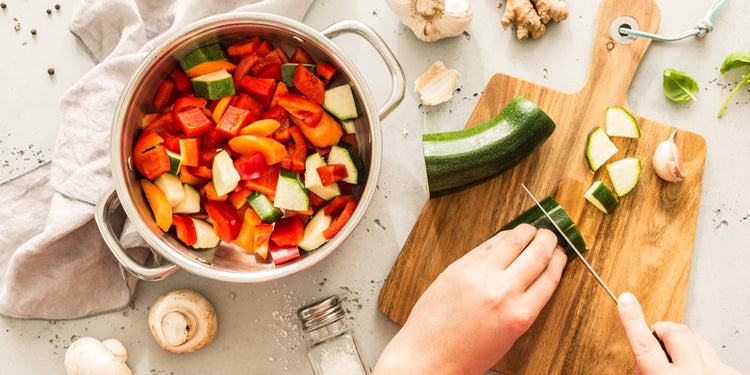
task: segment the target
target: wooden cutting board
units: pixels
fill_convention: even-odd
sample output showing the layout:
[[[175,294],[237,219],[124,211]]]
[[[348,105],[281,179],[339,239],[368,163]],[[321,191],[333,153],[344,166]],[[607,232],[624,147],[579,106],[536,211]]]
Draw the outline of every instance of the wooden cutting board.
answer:
[[[524,182],[539,199],[549,195],[555,198],[577,223],[590,249],[585,255],[616,295],[629,290],[641,300],[649,324],[661,319],[682,322],[701,191],[707,144],[701,136],[682,130],[677,133],[676,142],[690,174],[682,183],[666,183],[656,176],[650,161],[658,143],[668,138],[674,127],[635,115],[643,133],[640,139],[612,138],[620,150],[611,160],[634,155],[642,160],[642,175],[636,188],[624,197],[611,215],[605,215],[582,197],[593,181],[600,180],[611,186],[605,167],[593,174],[589,171],[584,152],[588,132],[596,126],[603,126],[605,109],[613,104],[627,107],[627,90],[651,40],[641,38],[629,45],[614,43],[609,27],[617,17],[625,15],[635,18],[641,30],[656,32],[661,12],[652,0],[603,0],[600,6],[588,77],[582,89],[574,93],[564,93],[501,74],[492,76],[466,127],[473,126],[491,118],[516,96],[524,96],[542,108],[558,126],[548,140],[517,166],[490,180],[457,193],[428,200],[389,275],[380,294],[379,306],[384,315],[403,326],[416,301],[441,271],[458,258],[493,235],[498,229],[534,204],[519,186]],[[531,328],[493,369],[508,374],[603,374],[633,372],[633,360],[612,301],[579,261],[573,261],[567,267],[557,291]]]

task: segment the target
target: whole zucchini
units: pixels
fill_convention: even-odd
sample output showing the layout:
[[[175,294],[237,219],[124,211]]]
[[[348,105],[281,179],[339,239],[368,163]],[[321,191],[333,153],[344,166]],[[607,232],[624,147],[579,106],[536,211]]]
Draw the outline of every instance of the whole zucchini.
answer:
[[[555,124],[550,117],[532,102],[520,96],[512,100],[498,115],[479,125],[458,131],[427,134],[423,135],[422,143],[430,195],[435,196],[451,192],[496,175],[515,165],[528,155],[551,135],[555,128]]]
[[[577,248],[581,252],[587,251],[588,248],[580,232],[572,219],[562,207],[552,197],[548,197],[539,202],[540,204],[558,226]],[[501,228],[500,231],[512,229],[523,223],[529,224],[537,228],[543,228],[551,230],[558,238],[558,243],[566,252],[569,261],[576,258],[576,255],[561,235],[557,231],[541,210],[535,205],[506,225]]]

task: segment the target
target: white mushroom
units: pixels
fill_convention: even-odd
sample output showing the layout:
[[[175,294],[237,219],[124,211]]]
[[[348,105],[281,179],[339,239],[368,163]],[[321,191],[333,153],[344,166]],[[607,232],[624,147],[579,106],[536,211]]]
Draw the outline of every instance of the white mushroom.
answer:
[[[127,356],[127,351],[120,341],[112,338],[101,341],[91,337],[84,337],[78,339],[71,344],[67,350],[64,361],[67,375],[132,375],[131,371],[126,364]]]
[[[151,308],[149,315],[149,324],[152,334],[158,343],[164,350],[176,354],[182,354],[199,350],[211,342],[215,334],[217,326],[217,320],[214,308],[206,298],[196,291],[185,289],[177,289],[169,292],[160,297]]]
[[[401,22],[412,30],[419,39],[428,42],[459,35],[467,29],[473,17],[473,10],[469,0],[386,0],[387,4],[394,13],[398,15]]]
[[[436,61],[425,73],[416,80],[414,91],[420,93],[422,103],[426,105],[434,105],[439,104],[448,100],[452,97],[452,93],[455,85],[460,77],[460,74],[454,69],[447,69],[442,61]]]

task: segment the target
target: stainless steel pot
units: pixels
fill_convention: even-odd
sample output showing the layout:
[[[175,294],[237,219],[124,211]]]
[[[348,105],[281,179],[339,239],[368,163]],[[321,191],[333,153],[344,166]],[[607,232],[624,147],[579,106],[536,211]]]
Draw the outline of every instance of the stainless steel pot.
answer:
[[[350,234],[362,218],[373,197],[380,171],[382,155],[382,139],[379,121],[394,109],[403,97],[405,89],[405,76],[396,58],[381,38],[368,26],[356,21],[340,21],[319,32],[298,22],[283,17],[260,13],[235,13],[203,19],[168,37],[143,59],[124,88],[116,108],[112,127],[110,155],[114,188],[97,201],[96,220],[98,227],[109,248],[124,268],[137,277],[146,280],[159,280],[182,268],[199,276],[231,282],[252,283],[279,279],[304,270],[319,262],[334,251]],[[256,35],[289,52],[301,46],[317,61],[327,61],[339,69],[331,85],[351,83],[361,115],[355,122],[361,157],[365,166],[366,183],[355,186],[351,192],[358,197],[359,203],[352,217],[341,231],[325,245],[295,261],[277,267],[258,261],[255,255],[244,252],[233,245],[224,244],[213,250],[197,251],[185,246],[173,236],[162,232],[156,225],[141,190],[131,157],[134,144],[139,134],[142,117],[150,108],[150,103],[159,84],[177,64],[178,59],[200,46],[215,42],[230,43]],[[363,77],[351,61],[330,39],[345,33],[358,35],[373,46],[383,59],[391,74],[392,90],[384,105],[379,110]],[[110,221],[111,214],[118,208],[118,202],[139,233],[154,251],[167,260],[167,264],[151,267],[140,264],[130,257],[118,241]]]

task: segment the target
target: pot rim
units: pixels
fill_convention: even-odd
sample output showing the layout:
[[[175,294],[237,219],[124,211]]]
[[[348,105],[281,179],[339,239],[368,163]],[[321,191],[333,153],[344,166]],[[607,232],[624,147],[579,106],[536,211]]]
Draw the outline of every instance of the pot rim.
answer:
[[[353,63],[328,37],[304,24],[285,17],[265,13],[249,12],[234,12],[205,18],[195,22],[182,29],[172,32],[153,48],[141,61],[130,77],[123,89],[115,109],[110,140],[110,157],[114,186],[119,200],[127,216],[131,220],[139,234],[155,252],[184,269],[194,274],[212,279],[231,282],[252,283],[276,280],[295,274],[315,265],[329,255],[346,240],[363,217],[373,198],[381,169],[382,157],[382,136],[377,108],[370,90],[363,76]],[[130,154],[133,150],[122,150],[120,139],[123,133],[126,111],[138,85],[155,60],[170,56],[170,48],[174,43],[191,34],[200,33],[202,29],[212,29],[224,24],[234,22],[267,25],[282,28],[292,36],[316,43],[335,58],[337,64],[351,79],[352,88],[356,90],[364,106],[363,111],[367,118],[371,148],[370,164],[365,186],[354,214],[338,234],[320,248],[306,254],[299,260],[280,266],[248,271],[235,271],[213,268],[202,262],[200,258],[192,259],[183,252],[175,249],[160,238],[169,234],[156,235],[152,227],[148,225],[140,215],[132,199],[125,179],[126,173],[124,166],[133,170]],[[123,161],[123,155],[128,155],[127,160]]]

